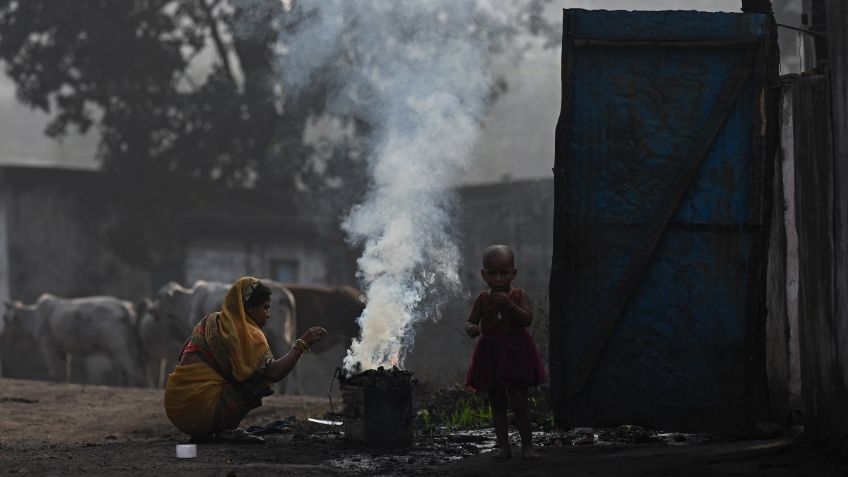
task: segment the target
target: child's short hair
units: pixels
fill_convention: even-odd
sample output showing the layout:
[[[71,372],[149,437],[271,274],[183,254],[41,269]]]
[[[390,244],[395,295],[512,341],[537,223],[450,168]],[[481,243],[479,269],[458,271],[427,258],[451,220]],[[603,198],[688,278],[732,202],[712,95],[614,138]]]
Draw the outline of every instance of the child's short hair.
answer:
[[[485,249],[482,255],[482,262],[485,268],[486,263],[493,257],[497,255],[503,254],[509,257],[510,262],[515,263],[514,254],[511,248],[506,245],[499,245],[491,245]]]

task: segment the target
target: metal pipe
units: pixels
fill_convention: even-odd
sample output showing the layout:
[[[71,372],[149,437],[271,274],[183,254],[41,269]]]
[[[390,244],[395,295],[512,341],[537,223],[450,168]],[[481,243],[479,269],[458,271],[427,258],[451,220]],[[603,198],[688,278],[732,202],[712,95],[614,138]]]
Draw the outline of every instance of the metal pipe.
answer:
[[[824,38],[828,37],[826,33],[819,32],[812,30],[779,23],[775,24],[780,27],[801,32],[807,34],[811,36]]]

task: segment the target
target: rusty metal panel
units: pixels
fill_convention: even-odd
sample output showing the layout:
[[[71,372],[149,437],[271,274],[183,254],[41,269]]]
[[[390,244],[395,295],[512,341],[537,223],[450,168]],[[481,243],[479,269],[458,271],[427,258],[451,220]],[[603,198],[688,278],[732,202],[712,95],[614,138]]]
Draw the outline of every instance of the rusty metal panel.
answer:
[[[693,429],[711,428],[746,421],[750,400],[748,355],[752,291],[751,269],[755,266],[755,233],[761,226],[759,201],[763,167],[756,167],[763,71],[755,56],[768,35],[765,15],[685,12],[632,12],[565,10],[563,57],[563,106],[557,130],[555,234],[551,282],[552,389],[559,422],[564,425],[613,425],[627,423]],[[667,220],[658,222],[657,217],[667,207],[690,152],[703,145],[704,133],[731,77],[742,65],[751,68],[717,134],[709,139],[706,155]],[[622,286],[657,222],[663,226],[661,236],[649,247],[650,261],[640,270],[619,316],[611,316],[610,301],[621,294]],[[599,330],[613,318],[617,326],[603,340],[602,353],[593,361]]]

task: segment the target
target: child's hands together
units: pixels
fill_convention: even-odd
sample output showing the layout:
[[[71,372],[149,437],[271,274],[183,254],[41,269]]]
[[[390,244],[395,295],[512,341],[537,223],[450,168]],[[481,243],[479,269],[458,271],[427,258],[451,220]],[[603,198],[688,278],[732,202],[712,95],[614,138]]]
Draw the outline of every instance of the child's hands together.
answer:
[[[481,331],[479,324],[467,323],[465,328],[466,332],[469,336],[469,337],[474,338],[480,335]]]
[[[492,293],[492,299],[496,308],[502,311],[511,311],[516,305],[510,298],[508,293],[501,291],[497,291]]]

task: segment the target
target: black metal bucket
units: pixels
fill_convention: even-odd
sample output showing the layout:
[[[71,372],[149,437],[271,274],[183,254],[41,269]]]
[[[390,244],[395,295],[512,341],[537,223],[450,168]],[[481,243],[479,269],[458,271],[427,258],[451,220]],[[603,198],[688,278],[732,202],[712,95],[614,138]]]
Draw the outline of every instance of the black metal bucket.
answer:
[[[397,369],[385,370],[381,367],[376,370],[369,370],[346,378],[343,372],[339,373],[340,387],[344,409],[342,415],[346,440],[371,447],[408,447],[413,445],[414,438],[413,389],[414,382],[411,372]]]

